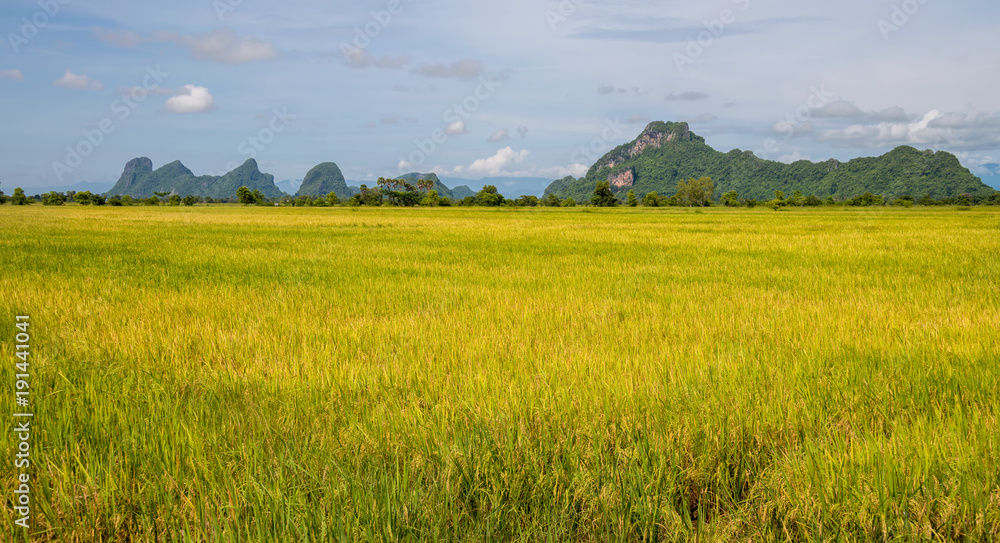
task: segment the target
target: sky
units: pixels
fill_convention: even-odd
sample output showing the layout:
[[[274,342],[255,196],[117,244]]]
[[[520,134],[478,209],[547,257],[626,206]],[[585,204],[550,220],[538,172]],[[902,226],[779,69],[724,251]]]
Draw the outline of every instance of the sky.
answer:
[[[0,112],[0,188],[72,185],[81,182],[114,183],[128,160],[147,155],[156,167],[179,159],[197,175],[220,175],[251,158],[278,180],[300,179],[318,162],[335,161],[349,180],[368,180],[415,171],[473,180],[493,176],[558,178],[581,175],[607,151],[636,137],[650,121],[686,121],[717,150],[741,149],[784,162],[879,155],[899,145],[950,151],[987,183],[1000,187],[1000,5],[993,0],[838,0],[595,1],[583,0],[386,0],[343,2],[235,0],[33,0],[5,0],[0,8]]]

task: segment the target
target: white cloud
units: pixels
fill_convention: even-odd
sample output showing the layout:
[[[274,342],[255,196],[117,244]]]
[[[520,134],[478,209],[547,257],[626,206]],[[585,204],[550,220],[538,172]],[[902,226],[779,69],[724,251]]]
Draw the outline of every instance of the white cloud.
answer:
[[[995,149],[1000,145],[1000,114],[989,114],[973,111],[966,113],[944,113],[938,110],[932,110],[919,119],[912,122],[881,122],[865,124],[855,124],[839,129],[827,130],[819,139],[841,146],[865,148],[881,148],[902,145],[925,146],[942,146],[950,150]]]
[[[272,59],[278,57],[278,50],[269,42],[259,40],[251,36],[240,36],[228,28],[223,28],[199,35],[185,35],[174,32],[159,32],[149,37],[144,37],[133,31],[118,31],[102,29],[97,30],[97,37],[103,41],[124,47],[134,47],[139,44],[152,42],[163,43],[173,43],[188,50],[195,58],[233,64],[241,64],[247,62]]]
[[[166,100],[165,106],[166,110],[175,113],[193,113],[209,111],[214,108],[214,98],[207,88],[188,84],[178,92],[180,93]]]
[[[798,161],[803,160],[811,161],[811,157],[808,155],[803,155],[797,151],[794,152],[780,156],[779,156],[777,160],[786,164],[790,164]]]
[[[575,178],[582,177],[588,172],[589,168],[587,165],[579,163],[575,163],[567,166],[562,166],[547,168],[543,168],[538,171],[539,176],[546,176],[555,179],[560,179],[568,176],[577,177]]]
[[[498,142],[510,139],[510,137],[507,129],[500,129],[492,135],[486,140],[489,142]]]
[[[103,90],[103,86],[99,81],[93,80],[84,75],[73,74],[68,68],[63,77],[54,81],[53,85],[71,89]]]
[[[446,126],[445,133],[450,136],[454,135],[458,135],[467,133],[466,127],[463,119],[459,119]]]
[[[7,78],[12,79],[20,82],[25,80],[22,74],[19,69],[11,69],[9,70],[4,70],[0,71],[0,78]]]
[[[274,59],[278,56],[277,51],[271,43],[258,40],[250,36],[238,36],[234,31],[225,28],[200,35],[177,35],[169,40],[188,48],[192,55],[198,58],[233,64],[240,64],[253,61]]]
[[[527,157],[529,153],[526,149],[516,152],[509,146],[499,150],[493,156],[476,160],[468,167],[467,171],[473,174],[487,176],[497,176],[509,165],[522,163]]]
[[[402,55],[398,57],[374,57],[368,54],[364,49],[356,47],[346,47],[342,52],[348,66],[356,68],[363,68],[370,67],[396,69],[402,68],[409,63],[410,59],[408,55]],[[392,89],[399,91],[406,91],[410,89],[397,84]]]
[[[483,73],[484,68],[482,62],[471,59],[465,59],[449,65],[439,64],[422,64],[418,67],[412,70],[413,73],[430,77],[445,78],[453,78],[474,79]]]

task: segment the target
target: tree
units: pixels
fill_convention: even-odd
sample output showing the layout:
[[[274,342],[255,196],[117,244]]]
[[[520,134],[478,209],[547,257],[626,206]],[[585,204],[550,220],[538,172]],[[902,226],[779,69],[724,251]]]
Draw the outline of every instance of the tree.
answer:
[[[169,205],[174,206],[179,206],[181,203],[181,199],[179,195],[175,194],[174,194],[170,196],[169,201]]]
[[[54,191],[52,191],[43,195],[43,205],[58,205],[60,206],[64,204],[64,199],[63,195]]]
[[[577,203],[576,202],[572,197],[568,197],[565,201],[562,202],[561,206],[564,207],[576,207]]]
[[[340,199],[335,192],[331,192],[327,194],[326,199],[329,206],[334,206],[340,203]]]
[[[122,197],[122,204],[125,206],[130,206],[134,205],[134,201],[131,195],[125,195],[123,196]]]
[[[541,205],[549,207],[560,207],[561,203],[557,195],[550,192],[540,202]]]
[[[636,207],[638,205],[638,201],[635,194],[634,190],[630,189],[626,197],[628,206],[632,207]]]
[[[85,206],[91,205],[93,194],[89,191],[84,191],[82,192],[78,192],[74,194],[73,199],[79,204]]]
[[[597,182],[591,201],[593,205],[600,207],[614,207],[618,205],[619,201],[610,188],[610,183],[606,181]]]
[[[432,189],[428,191],[427,195],[421,200],[420,205],[434,207],[440,204],[441,199],[437,191]]]
[[[435,184],[433,180],[429,179],[419,179],[417,182],[417,186],[419,190],[425,190],[429,191],[433,188]]]
[[[817,207],[822,205],[823,202],[816,196],[811,194],[805,198],[804,203],[805,206]]]
[[[257,203],[256,197],[252,191],[246,186],[242,186],[237,189],[237,197],[240,203],[244,205],[249,205]]]
[[[538,206],[539,202],[538,198],[533,195],[522,195],[515,200],[515,205],[523,207],[534,207]]]
[[[738,207],[740,204],[737,191],[733,190],[725,193],[721,197],[719,203],[727,207]]]
[[[198,197],[192,195],[188,195],[183,198],[183,204],[186,206],[194,206],[198,201]]]
[[[661,205],[661,198],[656,191],[647,193],[643,198],[642,201],[643,206],[650,207],[657,207]]]
[[[475,198],[475,205],[493,207],[502,205],[505,201],[504,197],[500,194],[494,185],[485,185]]]
[[[15,190],[11,200],[12,205],[30,205],[31,201],[27,198],[22,188],[18,187]]]
[[[112,206],[119,207],[123,205],[123,201],[121,196],[116,194],[117,195],[115,195],[108,199],[108,204]]]
[[[683,204],[689,206],[705,206],[712,197],[714,190],[714,184],[710,177],[703,177],[699,179],[692,178],[686,181],[682,180],[678,182],[677,194],[676,195]]]

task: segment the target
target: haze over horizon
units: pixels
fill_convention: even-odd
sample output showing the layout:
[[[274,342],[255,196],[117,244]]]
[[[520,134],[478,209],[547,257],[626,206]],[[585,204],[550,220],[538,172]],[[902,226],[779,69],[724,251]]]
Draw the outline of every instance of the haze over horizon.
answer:
[[[4,153],[0,169],[0,189],[10,192],[14,186],[64,186],[82,182],[114,182],[128,159],[148,155],[156,167],[178,159],[197,174],[222,174],[252,157],[277,180],[300,179],[318,162],[335,161],[348,179],[364,181],[411,171],[430,172],[450,178],[581,176],[607,150],[635,138],[650,120],[685,121],[719,151],[739,148],[783,162],[879,155],[901,144],[952,152],[983,181],[1000,189],[1000,74],[995,32],[1000,6],[982,0],[953,4],[930,0],[818,3],[723,0],[709,3],[548,1],[377,0],[326,7],[298,0],[275,6],[244,0],[182,0],[168,5],[111,0],[97,4],[62,0],[12,0],[0,8],[0,25],[5,37],[0,58],[0,99],[6,120],[0,129]]]

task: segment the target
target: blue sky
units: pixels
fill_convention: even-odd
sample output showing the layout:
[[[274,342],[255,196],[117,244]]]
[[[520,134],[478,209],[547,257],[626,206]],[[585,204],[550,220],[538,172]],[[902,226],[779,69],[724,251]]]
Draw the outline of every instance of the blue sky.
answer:
[[[649,120],[685,120],[717,150],[749,149],[764,157],[783,161],[873,156],[902,144],[952,151],[975,173],[994,185],[1000,159],[1000,49],[997,36],[1000,8],[994,1],[892,0],[773,0],[665,1],[393,0],[329,2],[238,0],[178,0],[167,3],[130,0],[6,0],[0,8],[0,111],[0,188],[116,181],[127,159],[148,155],[156,167],[178,159],[198,174],[220,174],[251,157],[278,180],[300,178],[318,162],[335,161],[352,181],[416,171],[470,179],[492,176],[555,178],[581,174],[608,149],[635,138]]]

